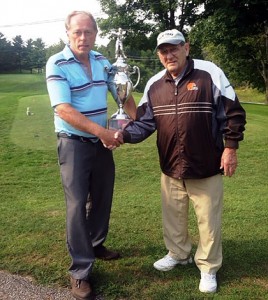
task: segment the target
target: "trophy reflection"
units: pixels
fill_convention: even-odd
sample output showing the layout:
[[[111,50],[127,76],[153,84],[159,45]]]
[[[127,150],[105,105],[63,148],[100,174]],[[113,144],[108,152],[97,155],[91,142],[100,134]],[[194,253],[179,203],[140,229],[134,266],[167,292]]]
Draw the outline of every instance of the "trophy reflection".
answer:
[[[113,90],[112,94],[117,103],[118,107],[118,111],[112,115],[108,122],[108,128],[118,130],[123,128],[131,119],[124,110],[124,106],[130,97],[132,92],[138,84],[140,80],[140,69],[136,66],[130,67],[126,62],[126,57],[123,50],[122,35],[122,31],[120,28],[117,35],[115,55],[116,61],[112,66],[112,70],[109,72],[113,79],[110,83],[112,86]],[[137,74],[137,81],[134,86],[130,78],[131,74]]]

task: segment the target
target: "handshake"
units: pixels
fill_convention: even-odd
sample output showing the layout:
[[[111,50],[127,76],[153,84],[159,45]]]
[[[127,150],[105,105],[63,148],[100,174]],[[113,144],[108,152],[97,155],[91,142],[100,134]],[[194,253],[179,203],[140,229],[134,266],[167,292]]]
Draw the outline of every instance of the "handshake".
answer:
[[[116,131],[114,130],[108,129],[104,129],[104,131],[102,135],[100,136],[100,140],[101,140],[104,146],[110,150],[114,150],[115,149],[121,145],[124,144],[123,135],[123,131],[121,130]]]

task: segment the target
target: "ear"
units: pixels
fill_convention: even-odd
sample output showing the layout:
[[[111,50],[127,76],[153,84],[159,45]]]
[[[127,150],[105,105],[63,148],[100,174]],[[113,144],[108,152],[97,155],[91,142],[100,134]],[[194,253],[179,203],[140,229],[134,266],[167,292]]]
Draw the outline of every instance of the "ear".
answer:
[[[186,56],[189,56],[190,49],[190,45],[188,41],[186,44],[185,42],[184,48],[185,46]]]

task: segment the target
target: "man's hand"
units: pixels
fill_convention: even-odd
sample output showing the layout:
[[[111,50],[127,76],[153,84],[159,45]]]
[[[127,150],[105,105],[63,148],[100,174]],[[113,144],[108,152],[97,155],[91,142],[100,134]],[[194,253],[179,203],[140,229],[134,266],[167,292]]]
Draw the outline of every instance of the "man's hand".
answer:
[[[81,131],[87,132],[96,136],[100,139],[105,147],[111,150],[115,149],[115,148],[120,146],[123,142],[123,138],[122,133],[120,137],[118,135],[115,137],[116,130],[109,130],[103,127],[92,121],[75,109],[69,104],[65,103],[59,105],[55,108],[60,118],[74,127]]]
[[[123,144],[124,143],[123,139],[123,135],[121,130],[119,130],[115,132],[114,137],[118,140],[120,144]]]
[[[234,174],[237,167],[237,160],[236,149],[230,148],[225,148],[221,158],[221,164],[220,168],[223,169],[224,169],[224,175],[227,176],[231,177]]]
[[[100,137],[101,140],[104,146],[110,150],[113,150],[120,146],[122,143],[123,145],[123,137],[121,132],[119,135],[118,131],[106,129],[104,129]]]

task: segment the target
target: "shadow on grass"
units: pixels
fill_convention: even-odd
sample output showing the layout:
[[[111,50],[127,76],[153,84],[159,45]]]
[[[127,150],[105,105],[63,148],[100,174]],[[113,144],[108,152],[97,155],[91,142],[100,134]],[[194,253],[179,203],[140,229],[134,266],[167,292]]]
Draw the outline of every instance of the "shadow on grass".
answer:
[[[202,296],[198,289],[200,276],[199,271],[194,263],[190,265],[177,267],[168,272],[159,272],[153,268],[153,263],[158,259],[164,256],[167,251],[162,247],[147,244],[140,247],[131,247],[120,250],[122,258],[116,261],[108,262],[97,261],[94,268],[93,275],[93,283],[98,293],[103,294],[109,299],[204,299],[213,298],[213,295]],[[267,258],[268,240],[239,241],[227,240],[223,241],[224,257],[223,265],[218,274],[218,295],[229,297],[238,296],[248,300],[254,293],[262,299],[263,295],[268,288],[268,269]]]
[[[230,240],[225,240],[223,243],[223,258],[224,256],[223,266],[221,270],[222,279],[226,283],[230,282],[234,280],[238,280],[242,279],[246,277],[257,278],[262,278],[266,280],[266,286],[268,289],[268,237],[267,239],[246,241],[242,240],[238,241]]]

